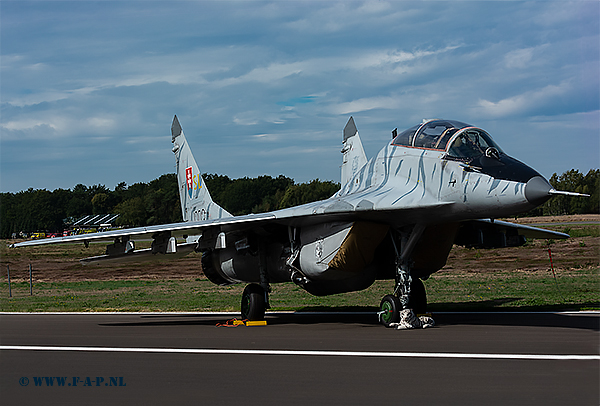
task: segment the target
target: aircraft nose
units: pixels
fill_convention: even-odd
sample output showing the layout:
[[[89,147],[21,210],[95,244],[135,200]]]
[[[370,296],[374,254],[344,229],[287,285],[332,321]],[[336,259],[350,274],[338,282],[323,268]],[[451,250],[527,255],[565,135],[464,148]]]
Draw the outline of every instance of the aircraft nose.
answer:
[[[530,203],[536,207],[546,202],[551,196],[550,192],[553,188],[550,184],[544,177],[540,176],[534,176],[526,182],[525,191],[525,197]]]

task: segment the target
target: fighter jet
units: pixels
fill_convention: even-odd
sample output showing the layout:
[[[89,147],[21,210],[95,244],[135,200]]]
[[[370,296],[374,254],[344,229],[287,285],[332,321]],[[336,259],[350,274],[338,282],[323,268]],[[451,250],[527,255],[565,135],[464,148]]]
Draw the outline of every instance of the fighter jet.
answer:
[[[174,258],[194,251],[202,253],[202,269],[208,279],[218,285],[248,283],[242,295],[241,307],[242,319],[262,320],[269,305],[270,284],[292,281],[313,295],[322,296],[367,289],[376,280],[395,279],[394,290],[381,300],[379,316],[382,324],[389,326],[397,324],[404,309],[420,313],[426,310],[427,300],[423,281],[443,267],[454,244],[479,248],[523,246],[528,238],[569,238],[567,234],[495,220],[530,210],[542,204],[554,195],[579,195],[555,190],[544,177],[530,167],[506,154],[485,130],[459,121],[437,119],[427,120],[399,133],[395,129],[390,140],[372,159],[367,159],[354,120],[351,116],[343,131],[341,177],[341,189],[328,199],[268,213],[233,216],[213,201],[176,115],[171,126],[172,150],[175,157],[183,222],[16,243],[15,247],[61,243],[109,241],[105,255],[80,260],[85,264],[98,262]],[[152,237],[151,248],[136,251],[135,240]]]

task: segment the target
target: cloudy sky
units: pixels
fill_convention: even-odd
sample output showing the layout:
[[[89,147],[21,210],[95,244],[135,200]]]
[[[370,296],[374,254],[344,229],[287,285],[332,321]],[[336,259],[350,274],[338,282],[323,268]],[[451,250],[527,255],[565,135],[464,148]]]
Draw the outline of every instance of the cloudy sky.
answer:
[[[547,177],[574,168],[584,172],[600,166],[600,34],[600,1],[497,2],[325,1],[208,1],[98,1],[5,1],[0,1],[1,49],[0,190],[14,192],[32,187],[50,189],[102,184],[112,189],[119,183],[148,182],[175,169],[169,133],[173,114],[177,114],[202,171],[235,177],[282,174],[302,183],[314,179],[340,181],[342,129],[351,115],[355,119],[368,156],[373,156],[390,138],[392,129],[404,130],[426,118],[456,119],[486,129],[507,153],[527,163]]]

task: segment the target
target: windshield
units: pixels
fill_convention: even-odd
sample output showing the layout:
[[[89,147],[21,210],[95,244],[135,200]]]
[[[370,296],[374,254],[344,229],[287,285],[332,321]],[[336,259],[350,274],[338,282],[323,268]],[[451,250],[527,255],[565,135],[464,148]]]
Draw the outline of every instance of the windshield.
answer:
[[[475,128],[466,128],[458,133],[452,141],[448,151],[448,156],[460,159],[469,160],[480,157],[484,155],[494,154],[494,151],[489,149],[491,148],[495,149],[496,154],[503,152],[500,148],[485,131]]]
[[[470,127],[469,125],[461,122],[449,120],[431,120],[416,126],[412,127],[398,135],[393,141],[393,145],[400,145],[421,148],[445,150],[449,141],[456,132],[463,128]]]

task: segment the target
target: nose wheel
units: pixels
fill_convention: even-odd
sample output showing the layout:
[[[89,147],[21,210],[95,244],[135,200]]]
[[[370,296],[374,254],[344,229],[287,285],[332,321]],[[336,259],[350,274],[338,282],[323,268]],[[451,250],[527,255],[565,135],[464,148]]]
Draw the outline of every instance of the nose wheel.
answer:
[[[400,301],[396,295],[387,294],[382,300],[380,304],[379,320],[384,326],[389,327],[393,323],[398,323],[399,319],[399,315],[401,308]]]
[[[391,294],[384,296],[380,304],[380,310],[378,313],[380,323],[389,328],[392,323],[398,323],[400,320],[400,313],[404,308],[411,309],[417,314],[422,314],[426,313],[427,301],[425,288],[423,283],[419,278],[415,278],[410,285],[410,292],[408,298],[408,302],[406,306],[402,306],[401,301],[396,295],[391,295]]]

